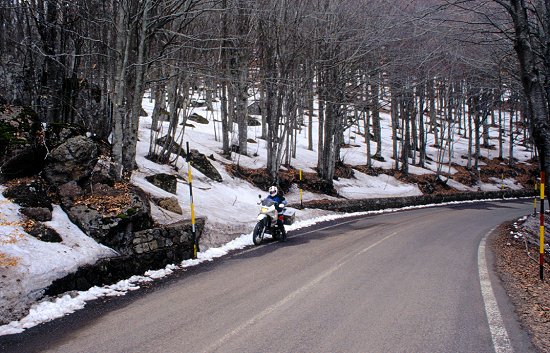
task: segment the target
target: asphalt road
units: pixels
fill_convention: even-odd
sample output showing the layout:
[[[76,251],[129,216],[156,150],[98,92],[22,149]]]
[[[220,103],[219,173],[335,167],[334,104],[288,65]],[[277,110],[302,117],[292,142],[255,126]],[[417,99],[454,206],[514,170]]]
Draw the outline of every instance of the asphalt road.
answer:
[[[221,259],[189,269],[147,288],[123,297],[93,302],[79,312],[15,335],[0,337],[0,351],[13,352],[322,352],[528,352],[533,350],[527,335],[521,328],[497,277],[493,274],[491,253],[487,251],[489,276],[503,327],[495,327],[491,319],[495,313],[487,313],[487,299],[482,292],[478,256],[481,241],[489,231],[501,223],[530,212],[530,202],[496,202],[424,209],[348,219],[339,224],[328,223],[290,233],[288,243],[272,243],[235,252]],[[508,340],[501,346],[494,336],[504,327]]]

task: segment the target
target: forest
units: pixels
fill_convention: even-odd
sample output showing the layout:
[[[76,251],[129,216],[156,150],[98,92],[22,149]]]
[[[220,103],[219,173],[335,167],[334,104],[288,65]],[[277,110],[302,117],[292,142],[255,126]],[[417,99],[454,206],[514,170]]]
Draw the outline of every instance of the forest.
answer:
[[[267,141],[267,172],[276,183],[281,165],[291,165],[296,155],[296,134],[300,128],[311,129],[314,116],[319,122],[319,134],[308,133],[308,149],[317,146],[317,172],[320,179],[331,186],[346,132],[353,127],[362,134],[367,143],[366,166],[381,158],[380,112],[391,112],[394,168],[408,174],[409,164],[424,167],[428,132],[433,135],[442,154],[451,153],[456,130],[469,140],[468,167],[477,171],[481,147],[490,147],[489,126],[499,126],[499,159],[514,163],[514,144],[535,145],[540,167],[550,175],[549,103],[550,99],[550,2],[543,0],[226,0],[0,0],[0,98],[3,104],[30,106],[45,124],[79,124],[97,138],[111,142],[111,165],[118,179],[127,178],[134,171],[139,119],[143,113],[142,100],[146,92],[155,99],[149,158],[166,164],[182,143],[184,134],[177,133],[178,126],[186,126],[188,106],[206,104],[211,110],[212,102],[221,102],[220,148],[226,156],[232,152],[249,155],[247,131],[251,98],[261,117],[261,138]],[[503,135],[511,136],[508,156],[502,154]],[[161,120],[170,122],[167,131],[161,131]],[[192,99],[199,92],[204,100]],[[371,142],[378,148],[370,150]]]

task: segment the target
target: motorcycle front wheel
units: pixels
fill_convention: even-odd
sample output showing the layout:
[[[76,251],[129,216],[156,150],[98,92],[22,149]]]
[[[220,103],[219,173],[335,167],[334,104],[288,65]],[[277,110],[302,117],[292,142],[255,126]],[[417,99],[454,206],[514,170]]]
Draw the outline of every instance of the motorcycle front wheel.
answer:
[[[256,225],[253,232],[253,242],[255,245],[259,245],[261,242],[263,238],[265,230],[264,221],[262,220],[260,220]]]

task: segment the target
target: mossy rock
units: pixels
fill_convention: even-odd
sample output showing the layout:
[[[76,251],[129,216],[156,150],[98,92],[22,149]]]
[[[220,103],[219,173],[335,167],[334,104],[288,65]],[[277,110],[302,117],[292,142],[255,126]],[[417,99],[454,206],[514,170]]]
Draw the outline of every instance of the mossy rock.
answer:
[[[0,154],[1,156],[10,145],[16,145],[35,144],[38,132],[42,130],[42,126],[38,119],[37,114],[32,109],[25,107],[17,107],[12,109],[4,115],[0,117]]]
[[[26,143],[26,140],[21,138],[17,137],[17,129],[13,126],[7,123],[0,121],[0,151],[4,151],[9,146],[15,144],[19,144],[21,145]]]

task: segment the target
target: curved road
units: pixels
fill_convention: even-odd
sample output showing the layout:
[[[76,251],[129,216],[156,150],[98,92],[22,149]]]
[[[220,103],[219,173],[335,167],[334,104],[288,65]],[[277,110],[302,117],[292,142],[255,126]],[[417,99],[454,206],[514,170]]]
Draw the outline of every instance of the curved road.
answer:
[[[291,233],[287,244],[273,243],[236,252],[214,262],[191,268],[155,285],[124,297],[90,303],[84,310],[17,335],[0,337],[0,351],[17,352],[355,352],[529,352],[533,349],[493,271],[490,250],[485,254],[482,241],[488,232],[499,224],[530,212],[529,202],[498,201],[477,204],[423,209],[349,219],[339,224],[325,224]],[[489,292],[486,283],[482,285],[484,256],[488,258]],[[496,298],[498,310],[490,302]]]

